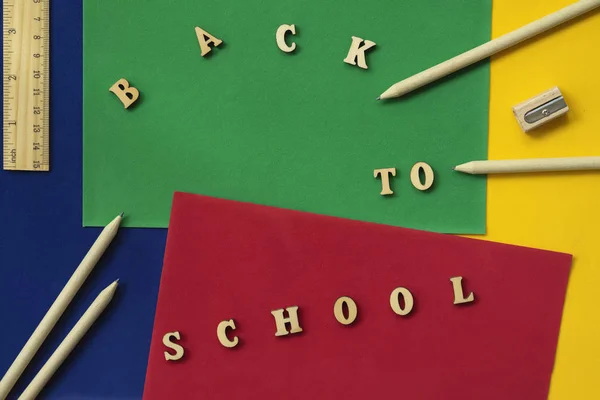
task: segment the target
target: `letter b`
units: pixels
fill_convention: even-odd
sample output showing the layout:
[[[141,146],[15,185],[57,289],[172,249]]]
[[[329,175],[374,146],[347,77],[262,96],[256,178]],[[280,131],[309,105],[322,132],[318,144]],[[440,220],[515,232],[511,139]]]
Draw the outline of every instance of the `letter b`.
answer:
[[[126,79],[122,78],[115,83],[109,90],[115,94],[120,100],[123,104],[126,109],[138,99],[139,95],[139,91],[134,87],[130,87],[129,83]]]

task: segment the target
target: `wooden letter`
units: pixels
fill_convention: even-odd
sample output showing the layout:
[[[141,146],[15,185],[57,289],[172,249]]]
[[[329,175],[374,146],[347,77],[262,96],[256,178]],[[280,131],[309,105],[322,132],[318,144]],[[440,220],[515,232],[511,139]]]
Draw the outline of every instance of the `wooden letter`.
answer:
[[[117,81],[109,90],[115,94],[120,100],[123,104],[125,109],[126,109],[138,99],[139,95],[139,91],[134,87],[130,87],[129,83],[126,79],[122,78]]]
[[[295,24],[289,25],[283,24],[277,29],[276,34],[276,41],[279,48],[281,50],[288,53],[293,51],[297,48],[295,42],[288,46],[285,41],[285,34],[289,31],[292,35],[296,35]]]
[[[404,316],[409,314],[412,310],[414,305],[414,300],[412,295],[410,291],[403,287],[398,287],[391,293],[390,300],[390,304],[393,311],[398,315]],[[399,294],[403,295],[405,305],[403,310],[401,307],[399,301]]]
[[[412,167],[410,175],[413,186],[419,190],[423,191],[429,189],[432,185],[434,181],[434,174],[432,169],[427,163],[423,162],[418,162]],[[423,185],[420,180],[419,173],[420,169],[423,169],[425,176],[425,182]]]
[[[344,325],[350,325],[356,320],[357,316],[357,308],[356,304],[352,298],[343,296],[336,300],[334,307],[334,314],[337,321]],[[343,305],[346,304],[348,311],[348,317],[345,317],[343,310]]]
[[[381,175],[382,188],[381,195],[389,195],[394,193],[390,188],[389,175],[396,176],[396,168],[386,168],[384,169],[378,169],[374,170],[374,176],[376,179],[378,175]]]
[[[184,354],[184,348],[180,345],[171,341],[171,336],[180,341],[180,333],[177,331],[171,332],[166,333],[163,337],[163,344],[167,347],[175,351],[175,355],[171,355],[166,351],[164,352],[165,360],[169,361],[170,360],[176,361],[182,358]]]
[[[449,278],[452,283],[454,292],[454,304],[460,304],[472,302],[474,301],[474,294],[471,292],[466,299],[464,296],[462,285],[462,281],[463,277],[457,277]]]
[[[235,347],[238,344],[239,340],[237,336],[234,336],[233,340],[229,340],[226,333],[226,328],[236,329],[235,322],[231,319],[227,321],[223,321],[218,324],[217,331],[217,336],[220,342],[224,347],[231,348]]]
[[[201,55],[203,57],[207,54],[212,50],[208,45],[212,43],[214,47],[218,47],[222,42],[222,40],[218,39],[202,29],[197,26],[195,29],[200,46],[201,50]]]
[[[365,44],[361,48],[360,44],[362,43],[363,39],[358,37],[352,36],[352,42],[347,56],[344,60],[344,62],[352,65],[356,65],[355,61],[358,57],[358,66],[364,69],[368,69],[365,59],[365,51],[375,46],[376,43],[365,39]]]
[[[303,331],[299,324],[297,312],[299,306],[292,306],[285,309],[289,316],[285,319],[283,315],[284,311],[283,309],[275,310],[270,313],[275,317],[277,330],[275,336],[284,336],[289,334],[287,333],[298,333]],[[288,332],[286,328],[286,323],[289,323],[292,329]]]

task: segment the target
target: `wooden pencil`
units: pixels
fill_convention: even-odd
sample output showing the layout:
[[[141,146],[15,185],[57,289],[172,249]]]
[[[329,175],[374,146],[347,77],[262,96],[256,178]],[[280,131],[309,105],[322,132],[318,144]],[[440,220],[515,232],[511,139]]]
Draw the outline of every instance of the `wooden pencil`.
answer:
[[[115,236],[122,220],[123,213],[111,221],[103,230],[60,293],[18,355],[9,368],[0,382],[0,400],[4,400],[7,396],[25,369],[57,322],[81,287]]]
[[[401,96],[466,67],[537,35],[590,11],[600,6],[600,0],[581,0],[531,23],[470,50],[453,58],[441,63],[393,85],[381,94],[377,99],[387,99]]]
[[[504,160],[494,160],[472,161],[454,167],[454,170],[469,174],[517,173],[530,172],[576,171],[587,170],[600,170],[600,156],[594,156],[592,157],[577,157],[555,158],[526,159]]]
[[[118,279],[101,292],[68,334],[48,360],[36,375],[18,399],[22,400],[32,400],[36,398],[47,383],[93,324],[102,313],[111,301],[118,286]]]

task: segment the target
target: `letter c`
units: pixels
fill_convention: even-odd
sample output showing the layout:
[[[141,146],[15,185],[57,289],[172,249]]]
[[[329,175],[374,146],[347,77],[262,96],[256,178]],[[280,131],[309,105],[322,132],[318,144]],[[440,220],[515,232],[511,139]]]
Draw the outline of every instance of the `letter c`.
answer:
[[[283,24],[277,29],[276,36],[276,41],[279,49],[287,53],[294,51],[296,48],[296,43],[292,43],[289,47],[285,41],[285,35],[287,31],[291,32],[294,36],[296,33],[295,26],[294,24],[290,25]]]

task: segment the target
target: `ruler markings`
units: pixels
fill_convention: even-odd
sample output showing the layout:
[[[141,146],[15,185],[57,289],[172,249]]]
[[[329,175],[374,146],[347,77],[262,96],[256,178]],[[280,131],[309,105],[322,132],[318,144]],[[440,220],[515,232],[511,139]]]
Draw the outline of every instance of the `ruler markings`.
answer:
[[[5,88],[4,94],[3,149],[3,169],[43,171],[49,170],[49,23],[49,0],[3,0],[4,25],[4,61],[3,76]]]

